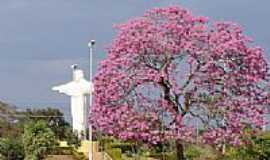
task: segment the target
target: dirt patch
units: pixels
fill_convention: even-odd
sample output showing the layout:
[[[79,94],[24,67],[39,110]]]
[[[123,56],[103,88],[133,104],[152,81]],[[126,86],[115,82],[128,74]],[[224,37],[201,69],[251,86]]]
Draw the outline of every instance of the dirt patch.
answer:
[[[77,160],[75,159],[70,155],[52,155],[48,156],[45,160]]]

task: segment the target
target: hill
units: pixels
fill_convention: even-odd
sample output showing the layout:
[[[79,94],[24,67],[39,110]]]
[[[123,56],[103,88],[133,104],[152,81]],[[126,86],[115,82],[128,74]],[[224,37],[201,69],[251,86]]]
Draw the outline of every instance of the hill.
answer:
[[[18,116],[19,113],[17,111],[15,106],[8,104],[4,102],[0,101],[0,137],[15,136],[19,133],[22,128],[18,127],[19,124],[17,123],[19,119]]]

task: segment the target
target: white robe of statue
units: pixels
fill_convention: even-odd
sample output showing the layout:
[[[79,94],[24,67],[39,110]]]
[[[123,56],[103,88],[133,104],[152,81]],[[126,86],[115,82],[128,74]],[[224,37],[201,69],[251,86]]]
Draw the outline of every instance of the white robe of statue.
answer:
[[[87,98],[90,93],[91,90],[91,94],[93,90],[93,86],[92,83],[84,79],[84,75],[82,70],[74,68],[73,73],[73,81],[70,82],[65,84],[53,87],[52,89],[61,93],[63,93],[71,97],[71,107],[72,123],[73,131],[78,133],[79,138],[84,138],[80,136],[83,132],[85,136],[87,125],[87,109],[88,107],[87,102]]]

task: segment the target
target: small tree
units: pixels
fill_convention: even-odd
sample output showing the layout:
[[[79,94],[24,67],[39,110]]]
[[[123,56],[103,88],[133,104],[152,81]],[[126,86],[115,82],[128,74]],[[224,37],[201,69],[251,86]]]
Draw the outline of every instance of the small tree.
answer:
[[[27,110],[25,113],[28,119],[35,121],[41,120],[46,121],[48,125],[52,130],[55,134],[56,138],[63,140],[65,133],[65,129],[67,128],[71,128],[69,124],[65,119],[62,112],[58,109],[52,108],[48,108],[44,109],[36,109],[32,110],[28,109]]]
[[[263,56],[264,52],[260,47],[255,47],[250,44],[251,40],[243,34],[241,28],[236,24],[225,22],[216,22],[212,25],[207,25],[207,18],[192,15],[188,10],[178,6],[165,8],[158,8],[148,11],[144,16],[132,19],[117,27],[119,31],[108,51],[108,56],[100,65],[94,80],[95,88],[94,94],[95,98],[92,118],[92,122],[97,129],[107,134],[123,139],[143,142],[155,145],[170,140],[175,140],[178,160],[184,160],[183,141],[192,141],[195,136],[195,120],[202,128],[202,135],[198,139],[211,144],[222,150],[227,143],[238,145],[242,143],[243,129],[250,125],[254,130],[261,129],[263,122],[263,112],[265,105],[269,104],[269,92],[266,92],[266,85],[269,81],[267,62]]]
[[[55,135],[58,140],[62,140],[67,141],[69,145],[73,145],[76,148],[80,146],[80,141],[78,138],[78,134],[74,133],[73,134],[72,128],[68,122],[65,119],[62,112],[58,109],[52,108],[47,108],[45,109],[36,109],[32,110],[28,109],[24,114],[25,114],[27,118],[25,119],[28,120],[37,121],[42,120],[46,122],[49,128],[53,131]]]
[[[23,143],[26,156],[25,160],[39,160],[45,157],[49,152],[53,150],[57,143],[56,139],[55,138],[54,132],[47,126],[46,122],[42,121],[39,121],[35,122],[31,122],[25,125],[23,137]]]

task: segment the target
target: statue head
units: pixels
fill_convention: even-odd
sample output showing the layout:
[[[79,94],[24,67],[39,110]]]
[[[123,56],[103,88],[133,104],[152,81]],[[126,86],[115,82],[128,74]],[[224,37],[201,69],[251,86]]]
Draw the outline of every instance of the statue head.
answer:
[[[74,69],[76,70],[73,70],[73,79],[74,81],[78,81],[84,78],[84,74],[82,70],[78,69]]]

